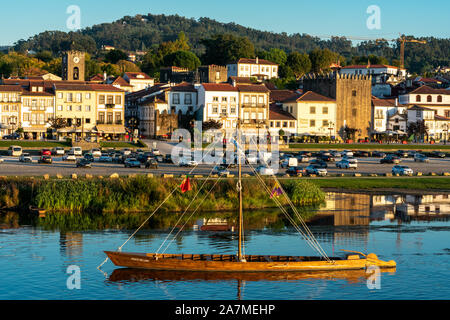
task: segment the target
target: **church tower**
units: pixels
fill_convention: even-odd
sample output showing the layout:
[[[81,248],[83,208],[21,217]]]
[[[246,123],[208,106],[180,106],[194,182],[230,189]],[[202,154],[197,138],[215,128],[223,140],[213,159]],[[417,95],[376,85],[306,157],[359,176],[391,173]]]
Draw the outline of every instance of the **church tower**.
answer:
[[[62,54],[62,79],[70,81],[85,81],[85,53],[78,51],[67,51]]]

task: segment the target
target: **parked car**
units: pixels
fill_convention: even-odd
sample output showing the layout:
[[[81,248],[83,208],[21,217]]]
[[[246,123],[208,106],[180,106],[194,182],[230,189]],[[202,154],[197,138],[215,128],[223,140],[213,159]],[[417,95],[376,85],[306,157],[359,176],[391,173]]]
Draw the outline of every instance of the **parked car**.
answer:
[[[161,155],[157,155],[155,158],[157,162],[162,163],[164,161],[164,157]]]
[[[91,161],[87,160],[89,159],[83,158],[81,158],[77,160],[76,165],[77,168],[91,168],[92,164],[91,166]]]
[[[49,155],[43,155],[39,158],[38,163],[50,164],[54,161],[52,161],[52,157]]]
[[[230,171],[225,167],[221,166],[217,166],[212,170],[212,174],[213,174],[221,176],[226,176],[230,174]]]
[[[101,154],[98,160],[99,162],[108,163],[112,162],[113,160],[111,156],[107,153],[101,153]]]
[[[100,157],[102,154],[101,150],[97,148],[94,148],[90,150],[90,154],[91,153],[93,157]]]
[[[52,155],[52,153],[50,149],[43,149],[40,151],[40,155]]]
[[[422,154],[418,153],[417,152],[414,156],[414,161],[417,162],[423,162],[427,163],[429,162],[429,158],[426,156]]]
[[[299,162],[306,163],[310,161],[310,158],[308,156],[304,155],[300,155],[296,157],[298,161]]]
[[[132,151],[130,150],[132,149],[124,148],[126,149],[122,149],[122,151],[121,151],[124,156],[126,156],[130,155]]]
[[[22,147],[18,146],[10,146],[8,149],[8,155],[11,156],[15,156],[19,157],[22,153]]]
[[[310,165],[315,165],[321,168],[327,168],[328,166],[326,162],[322,160],[318,159],[315,159],[310,161]]]
[[[155,148],[154,147],[151,151],[154,156],[160,155],[161,154],[159,150],[160,149]]]
[[[158,164],[157,160],[153,158],[149,158],[145,163],[145,168],[148,169],[158,169]]]
[[[0,164],[4,162],[4,159],[2,158],[0,158]]]
[[[407,151],[403,150],[398,150],[396,153],[396,155],[402,158],[407,158],[409,157],[409,153]]]
[[[135,158],[127,158],[124,162],[125,169],[126,168],[140,168],[142,163]]]
[[[51,152],[51,154],[55,156],[58,155],[64,155],[65,153],[65,151],[63,147],[54,147]]]
[[[32,162],[32,158],[29,153],[21,153],[23,154],[19,157],[19,161],[22,162],[26,163],[28,162]]]
[[[441,158],[445,158],[446,156],[447,155],[443,152],[437,151],[433,151],[433,152],[426,154],[430,157]]]
[[[194,160],[188,160],[181,158],[179,164],[180,167],[194,167],[198,166],[198,162]]]
[[[71,152],[68,153],[62,157],[62,161],[76,161],[77,159],[75,154]]]
[[[354,152],[352,153],[354,153],[354,157],[370,157],[371,155],[371,153],[367,151],[363,151],[359,150]]]
[[[290,167],[286,170],[286,174],[290,175],[291,176],[297,176],[301,174],[305,173],[305,171],[302,167],[298,166],[294,167]]]
[[[259,166],[254,170],[260,175],[274,175],[274,170],[271,168],[264,166]]]
[[[338,162],[336,162],[336,167],[342,169],[351,169],[349,168],[357,169],[358,163],[356,159],[352,158],[346,158],[348,159],[344,159]]]
[[[413,175],[413,170],[407,166],[403,166],[397,165],[392,168],[392,174],[407,175]]]
[[[314,164],[311,164],[305,168],[305,173],[309,175],[327,176],[327,170],[324,168],[322,168]]]
[[[353,157],[354,155],[352,151],[348,150],[345,150],[341,152],[341,156],[343,157],[345,156],[349,157]]]
[[[400,158],[397,156],[392,154],[388,154],[387,156],[380,160],[380,164],[388,163],[389,164],[397,164],[401,162]]]
[[[335,162],[335,158],[330,154],[326,155],[328,154],[322,154],[316,159],[324,160],[322,161],[329,162]]]
[[[84,159],[89,162],[91,163],[95,161],[94,157],[91,153],[87,153],[85,154],[83,159]]]
[[[69,151],[69,153],[72,153],[77,156],[81,156],[82,154],[82,148],[80,147],[72,147]]]
[[[387,155],[383,152],[377,151],[373,151],[372,153],[372,157],[383,158]]]
[[[172,159],[171,154],[166,154],[163,158],[163,162],[166,163],[172,163]]]
[[[20,135],[16,133],[14,133],[12,134],[3,136],[3,139],[6,140],[18,140],[20,139]]]

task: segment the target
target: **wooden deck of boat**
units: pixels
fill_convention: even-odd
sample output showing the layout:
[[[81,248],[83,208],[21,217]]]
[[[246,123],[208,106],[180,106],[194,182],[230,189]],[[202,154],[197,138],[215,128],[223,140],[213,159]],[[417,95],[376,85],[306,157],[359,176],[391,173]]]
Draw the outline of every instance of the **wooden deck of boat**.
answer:
[[[144,256],[151,259],[158,260],[162,259],[167,260],[171,259],[178,260],[205,261],[237,262],[237,255],[224,255],[202,254],[141,254]],[[309,256],[286,256],[264,255],[246,255],[245,258],[246,262],[291,262],[314,261],[327,261],[321,257]],[[342,258],[338,257],[332,257],[331,260],[342,260]],[[133,255],[139,255],[138,253]]]

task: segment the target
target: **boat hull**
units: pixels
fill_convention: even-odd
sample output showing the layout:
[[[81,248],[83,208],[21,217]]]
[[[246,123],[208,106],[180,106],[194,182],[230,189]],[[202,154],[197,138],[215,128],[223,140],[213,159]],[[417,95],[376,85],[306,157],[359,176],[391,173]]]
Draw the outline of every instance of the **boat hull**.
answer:
[[[127,253],[104,251],[107,255],[116,266],[154,270],[179,271],[223,272],[278,272],[301,271],[327,271],[350,270],[357,270],[366,269],[371,266],[375,266],[381,268],[395,268],[397,264],[393,261],[383,261],[378,259],[375,254],[370,254],[363,258],[358,255],[349,255],[347,259],[337,258],[331,258],[331,262],[318,257],[297,257],[275,256],[246,256],[246,262],[236,261],[235,256],[227,255],[180,255],[146,253]]]

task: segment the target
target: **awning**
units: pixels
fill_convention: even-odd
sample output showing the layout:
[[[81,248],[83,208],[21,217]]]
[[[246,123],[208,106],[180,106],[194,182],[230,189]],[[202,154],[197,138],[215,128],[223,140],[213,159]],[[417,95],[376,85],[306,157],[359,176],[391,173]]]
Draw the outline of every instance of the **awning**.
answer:
[[[126,132],[125,127],[122,125],[98,125],[93,129],[95,130],[99,133],[110,134],[125,134]]]
[[[46,133],[47,131],[47,127],[25,127],[23,128],[24,132],[31,133],[37,132],[42,133]]]

